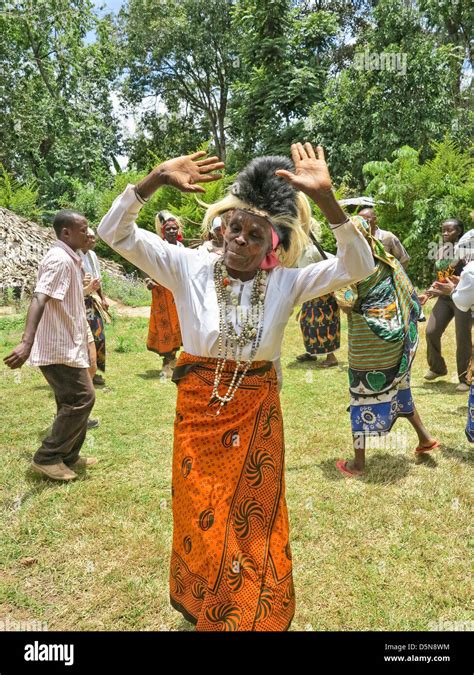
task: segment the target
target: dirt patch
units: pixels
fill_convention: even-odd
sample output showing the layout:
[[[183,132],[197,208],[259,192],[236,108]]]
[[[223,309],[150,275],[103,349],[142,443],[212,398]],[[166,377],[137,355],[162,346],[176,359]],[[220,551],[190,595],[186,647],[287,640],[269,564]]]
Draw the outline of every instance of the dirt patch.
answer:
[[[133,307],[127,306],[119,302],[109,299],[110,306],[119,316],[149,318],[150,316],[150,307]],[[0,316],[19,316],[21,315],[14,306],[0,306]]]
[[[132,307],[125,305],[120,302],[109,299],[110,307],[120,316],[133,317],[150,318],[150,307]]]
[[[15,316],[15,315],[19,316],[20,315],[17,309],[13,306],[0,306],[0,316]]]

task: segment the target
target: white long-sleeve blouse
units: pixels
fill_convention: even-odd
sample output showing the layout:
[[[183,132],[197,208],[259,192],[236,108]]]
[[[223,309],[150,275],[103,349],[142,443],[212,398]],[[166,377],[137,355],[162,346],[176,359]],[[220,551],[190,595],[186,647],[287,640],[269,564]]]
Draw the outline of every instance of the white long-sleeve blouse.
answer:
[[[103,218],[98,229],[99,236],[117,252],[152,278],[173,292],[180,322],[184,350],[195,356],[218,357],[219,310],[214,281],[214,267],[217,257],[202,248],[198,250],[173,246],[153,233],[137,227],[134,221],[142,205],[137,198],[132,185],[128,185],[124,192],[116,198],[107,214]],[[264,320],[262,338],[254,360],[278,360],[280,353],[284,329],[295,306],[349,284],[359,281],[373,272],[374,264],[370,246],[351,222],[333,229],[338,243],[336,257],[309,265],[303,269],[278,267],[269,272],[264,303]],[[249,306],[253,279],[245,282],[230,278],[233,292],[239,297],[239,305],[244,313]],[[236,330],[240,332],[239,317],[243,314],[236,311],[231,319]],[[242,355],[243,360],[249,357],[251,346],[247,344]]]

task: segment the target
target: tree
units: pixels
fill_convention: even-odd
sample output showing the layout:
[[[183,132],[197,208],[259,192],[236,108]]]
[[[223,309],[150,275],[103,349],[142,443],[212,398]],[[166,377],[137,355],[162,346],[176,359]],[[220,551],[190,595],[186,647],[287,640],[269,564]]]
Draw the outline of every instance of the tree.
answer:
[[[322,94],[331,62],[329,55],[338,31],[338,23],[334,14],[325,10],[314,11],[310,4],[294,3],[289,0],[239,0],[234,10],[233,25],[238,38],[240,66],[237,79],[232,88],[231,111],[230,115],[233,140],[237,147],[235,163],[242,164],[256,153],[269,154],[287,154],[290,143],[301,138],[304,133],[304,120],[313,104]]]
[[[434,142],[431,147],[433,157],[424,162],[420,161],[420,152],[408,146],[403,147],[394,152],[391,160],[369,162],[364,167],[364,173],[369,180],[367,192],[378,201],[377,212],[380,227],[388,229],[397,234],[407,248],[411,258],[409,273],[415,282],[424,285],[433,279],[433,257],[429,255],[432,248],[431,243],[439,239],[441,221],[448,218],[459,218],[470,228],[470,212],[474,203],[474,160],[471,148],[464,150],[448,136],[440,142]]]
[[[125,100],[136,105],[148,96],[162,102],[170,113],[176,114],[183,119],[193,118],[195,129],[210,128],[215,152],[224,160],[226,149],[226,118],[230,85],[235,74],[235,40],[231,28],[231,2],[227,0],[169,0],[159,3],[151,3],[146,0],[129,0],[129,4],[121,11],[121,19],[127,56],[128,70],[123,89]]]
[[[95,181],[99,175],[107,174],[114,154],[119,148],[119,132],[113,116],[109,95],[117,69],[117,61],[113,38],[114,28],[110,17],[99,20],[95,14],[91,0],[18,0],[0,15],[0,30],[4,39],[0,45],[0,98],[2,105],[0,152],[1,160],[8,171],[24,180],[34,177],[47,207],[55,208],[59,197],[68,187],[68,181],[75,177]],[[95,32],[96,39],[90,43],[91,31]]]
[[[407,144],[420,149],[422,160],[430,155],[430,142],[442,139],[447,130],[463,144],[472,132],[473,114],[467,107],[459,105],[457,81],[461,56],[458,47],[448,44],[439,44],[436,35],[425,29],[422,15],[399,0],[380,0],[374,12],[374,25],[366,36],[366,41],[359,43],[353,63],[327,84],[324,100],[314,105],[310,117],[314,136],[328,148],[335,177],[340,180],[344,179],[358,189],[363,189],[362,167],[369,159],[383,160],[399,147]]]
[[[125,143],[125,150],[129,157],[130,164],[140,169],[150,169],[156,160],[155,152],[164,157],[178,156],[190,153],[192,148],[196,148],[206,142],[211,136],[209,124],[205,118],[199,120],[201,126],[197,126],[196,121],[191,114],[167,113],[156,113],[152,111],[146,111],[139,121],[135,134]]]
[[[471,0],[419,0],[419,8],[426,18],[429,27],[438,34],[444,42],[460,46],[466,60],[471,67],[474,65],[474,49],[472,39],[474,32],[474,13]],[[462,78],[462,70],[460,67],[458,82],[460,89]]]

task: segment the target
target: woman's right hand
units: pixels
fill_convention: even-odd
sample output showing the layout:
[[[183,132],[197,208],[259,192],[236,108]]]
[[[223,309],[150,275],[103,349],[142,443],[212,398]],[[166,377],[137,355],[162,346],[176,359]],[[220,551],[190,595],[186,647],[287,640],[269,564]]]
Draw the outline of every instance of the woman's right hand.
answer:
[[[184,155],[167,161],[159,165],[155,170],[161,180],[162,184],[169,185],[178,189],[184,192],[205,192],[204,188],[195,183],[205,183],[215,181],[222,178],[222,174],[216,174],[210,173],[216,170],[225,168],[225,164],[216,156],[204,158],[207,153],[203,150],[189,155]]]

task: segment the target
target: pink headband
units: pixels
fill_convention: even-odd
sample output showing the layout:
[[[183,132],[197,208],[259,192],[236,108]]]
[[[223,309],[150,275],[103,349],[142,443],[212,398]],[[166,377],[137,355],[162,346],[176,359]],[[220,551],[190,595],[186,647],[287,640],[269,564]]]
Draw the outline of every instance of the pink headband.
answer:
[[[280,264],[280,262],[275,252],[280,242],[278,235],[272,225],[271,227],[272,239],[272,252],[268,253],[260,265],[260,268],[264,270],[270,270]]]

